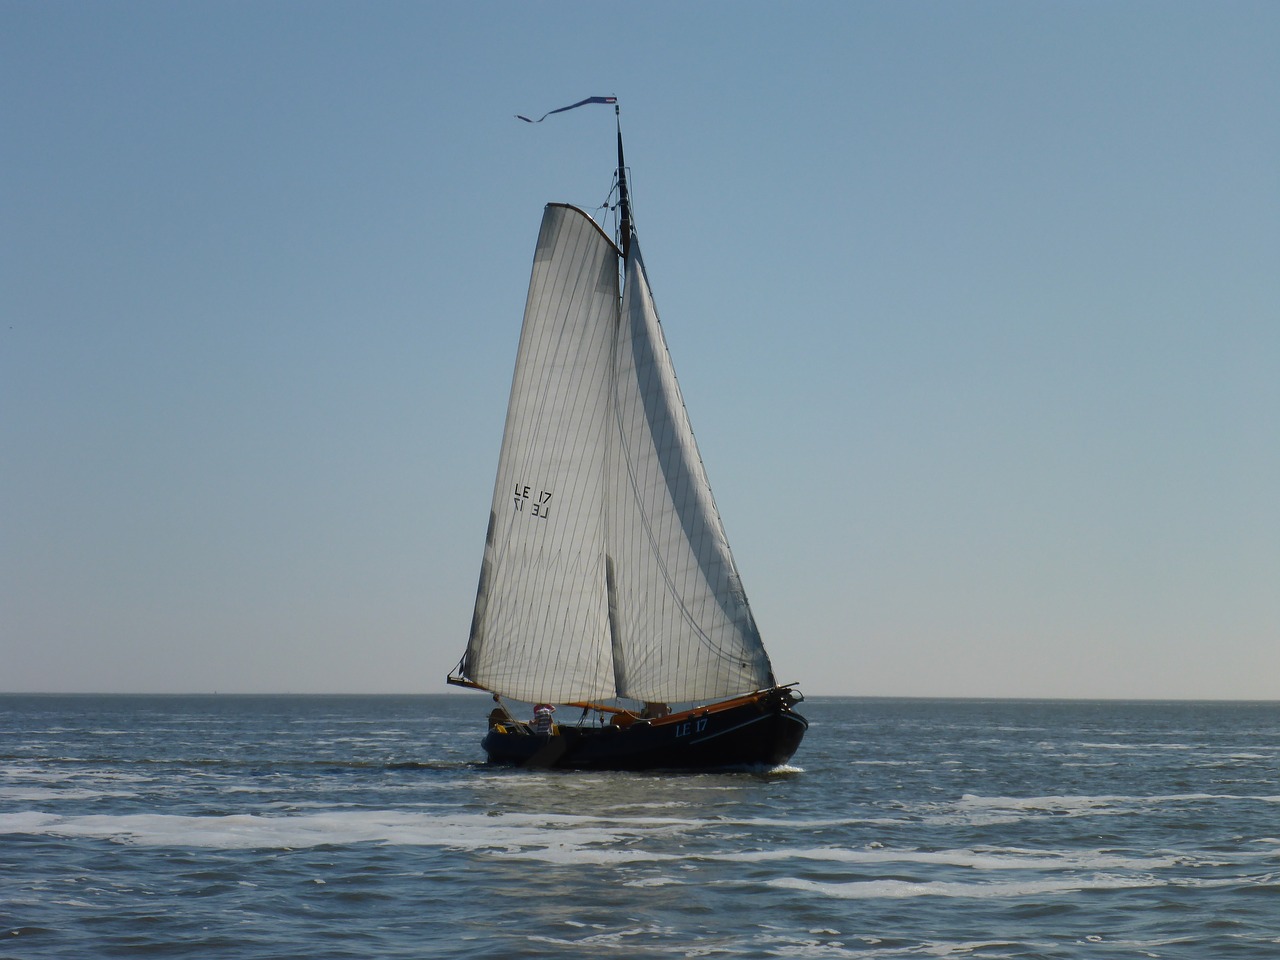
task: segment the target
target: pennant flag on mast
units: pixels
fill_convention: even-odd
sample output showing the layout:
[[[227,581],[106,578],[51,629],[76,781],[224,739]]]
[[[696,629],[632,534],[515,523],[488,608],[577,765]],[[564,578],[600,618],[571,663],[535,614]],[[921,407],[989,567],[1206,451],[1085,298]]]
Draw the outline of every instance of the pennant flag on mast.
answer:
[[[607,96],[609,97],[589,97],[578,102],[549,112],[535,120],[522,115],[516,115],[517,118],[530,123],[539,123],[547,117],[559,113],[574,109],[581,106],[589,104],[617,104],[617,97]]]

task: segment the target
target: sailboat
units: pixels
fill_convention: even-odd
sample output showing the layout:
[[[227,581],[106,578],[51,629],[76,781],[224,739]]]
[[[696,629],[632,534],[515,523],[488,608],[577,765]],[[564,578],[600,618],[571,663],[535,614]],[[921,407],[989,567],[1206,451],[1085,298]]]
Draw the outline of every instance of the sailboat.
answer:
[[[583,209],[559,202],[546,205],[539,231],[504,430],[469,641],[449,683],[491,692],[495,703],[482,744],[490,762],[545,768],[632,770],[777,766],[792,758],[808,724],[793,708],[804,699],[793,684],[777,684],[724,532],[668,354],[633,222],[616,99],[592,98],[580,103],[614,103],[618,129],[616,182],[616,241]],[[533,716],[517,715],[513,701],[533,705]]]

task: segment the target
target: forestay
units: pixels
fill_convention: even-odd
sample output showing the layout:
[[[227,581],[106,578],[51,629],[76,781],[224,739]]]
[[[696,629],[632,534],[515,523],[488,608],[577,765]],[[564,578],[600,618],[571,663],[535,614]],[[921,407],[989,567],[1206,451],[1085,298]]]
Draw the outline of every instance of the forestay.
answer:
[[[589,216],[576,208],[555,204],[546,207],[534,262],[499,464],[470,641],[462,665],[463,675],[480,686],[520,700],[562,702],[622,696],[639,700],[677,702],[732,696],[773,685],[772,672],[738,576],[696,447],[656,313],[638,245],[632,238],[621,307],[618,292],[618,250]]]

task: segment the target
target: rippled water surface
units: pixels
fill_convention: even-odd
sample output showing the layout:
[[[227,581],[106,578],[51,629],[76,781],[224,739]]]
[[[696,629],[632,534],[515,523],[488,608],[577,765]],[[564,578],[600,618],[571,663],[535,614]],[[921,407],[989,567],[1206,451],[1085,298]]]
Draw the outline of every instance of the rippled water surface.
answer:
[[[0,697],[0,957],[410,958],[453,957],[689,957],[1280,958],[1280,705],[818,699],[802,705],[813,726],[791,767],[772,772],[692,775],[525,772],[486,767],[478,744],[489,704],[483,697]]]

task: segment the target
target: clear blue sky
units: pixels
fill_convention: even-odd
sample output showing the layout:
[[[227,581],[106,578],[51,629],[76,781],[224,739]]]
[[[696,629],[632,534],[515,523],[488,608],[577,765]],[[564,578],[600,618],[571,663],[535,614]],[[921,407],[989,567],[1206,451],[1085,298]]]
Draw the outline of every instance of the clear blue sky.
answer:
[[[812,694],[1280,698],[1280,5],[1273,3],[601,3],[3,2],[0,28],[0,689],[15,691],[439,691],[466,640],[532,247],[545,201],[599,205],[613,175],[613,117],[607,108],[583,109],[532,127],[512,119],[603,93],[620,97],[640,236],[687,402],[739,565],[778,674]]]

